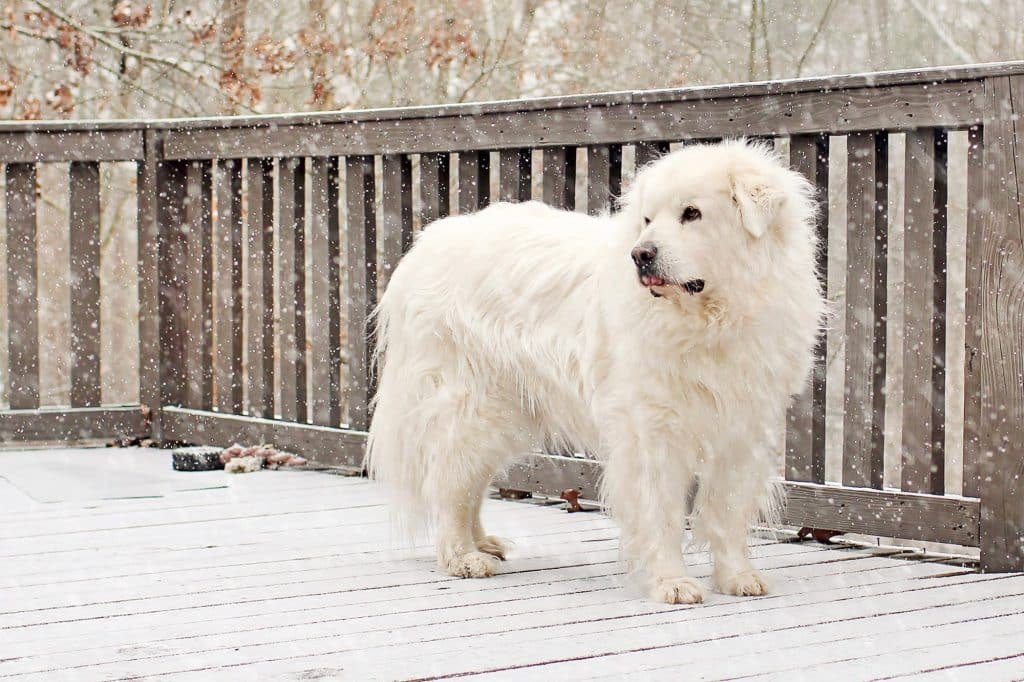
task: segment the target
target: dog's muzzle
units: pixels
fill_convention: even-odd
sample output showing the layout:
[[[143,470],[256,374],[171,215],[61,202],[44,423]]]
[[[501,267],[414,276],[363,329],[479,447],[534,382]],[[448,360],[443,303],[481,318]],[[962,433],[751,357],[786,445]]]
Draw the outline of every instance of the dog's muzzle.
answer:
[[[671,283],[658,272],[657,261],[658,249],[654,244],[645,243],[637,246],[631,251],[631,257],[637,269],[638,276],[642,285],[647,287],[664,286]],[[687,293],[694,295],[703,291],[705,287],[705,281],[701,279],[692,279],[680,285]],[[651,289],[651,294],[656,297],[662,296]]]

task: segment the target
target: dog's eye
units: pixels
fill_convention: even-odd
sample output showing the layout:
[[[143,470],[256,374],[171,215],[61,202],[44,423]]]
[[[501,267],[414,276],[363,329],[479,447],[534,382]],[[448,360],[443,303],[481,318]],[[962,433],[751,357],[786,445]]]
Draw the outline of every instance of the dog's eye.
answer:
[[[681,222],[685,223],[699,220],[702,216],[700,210],[694,206],[687,206],[683,211],[681,217]]]
[[[643,219],[645,225],[649,225],[651,221],[651,219],[650,218],[645,216]]]

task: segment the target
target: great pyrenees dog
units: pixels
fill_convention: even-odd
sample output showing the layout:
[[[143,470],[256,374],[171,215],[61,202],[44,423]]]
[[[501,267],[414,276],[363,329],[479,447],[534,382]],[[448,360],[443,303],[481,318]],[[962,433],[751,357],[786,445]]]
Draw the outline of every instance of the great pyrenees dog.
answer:
[[[595,455],[603,464],[601,499],[621,529],[621,553],[654,601],[697,604],[705,597],[701,584],[687,574],[683,550],[687,493],[694,478],[700,483],[692,520],[695,537],[710,546],[714,588],[731,595],[765,595],[767,583],[748,558],[749,527],[778,503],[772,481],[780,429],[791,397],[805,386],[824,307],[815,267],[814,203],[812,186],[765,147],[738,140],[716,144],[687,146],[642,168],[614,215],[593,218],[536,203],[498,203],[476,213],[447,218],[427,226],[395,270],[375,314],[380,379],[369,437],[367,466],[371,476],[389,486],[404,520],[435,527],[438,566],[451,576],[490,577],[507,551],[504,542],[486,533],[480,518],[481,502],[493,477],[516,456],[550,443]]]

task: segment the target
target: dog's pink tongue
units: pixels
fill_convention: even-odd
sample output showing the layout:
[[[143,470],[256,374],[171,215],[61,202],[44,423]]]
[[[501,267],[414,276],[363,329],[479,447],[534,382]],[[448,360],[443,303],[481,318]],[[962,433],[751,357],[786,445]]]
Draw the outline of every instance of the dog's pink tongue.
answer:
[[[659,286],[664,285],[664,281],[662,278],[650,275],[644,275],[641,279],[642,284],[645,286]]]

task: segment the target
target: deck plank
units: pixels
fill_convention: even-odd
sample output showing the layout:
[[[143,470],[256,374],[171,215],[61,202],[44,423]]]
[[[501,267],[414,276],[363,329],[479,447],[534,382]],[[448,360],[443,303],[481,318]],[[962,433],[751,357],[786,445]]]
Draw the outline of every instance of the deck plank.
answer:
[[[566,514],[559,505],[489,499],[483,509],[488,531],[514,539],[516,549],[494,579],[466,581],[438,574],[429,544],[397,549],[389,544],[387,498],[375,483],[299,470],[240,475],[169,472],[167,452],[123,450],[5,453],[0,460],[0,479],[14,491],[33,493],[55,466],[65,466],[83,482],[79,491],[66,484],[50,490],[44,504],[27,494],[10,497],[21,522],[1,527],[0,675],[30,680],[67,676],[86,681],[139,677],[181,680],[229,676],[241,679],[407,679],[466,674],[497,679],[525,673],[547,679],[700,676],[709,679],[816,672],[836,675],[839,658],[878,677],[966,666],[1001,679],[1012,666],[1024,620],[1024,576],[980,575],[938,562],[892,558],[891,552],[752,539],[752,560],[775,585],[768,598],[742,599],[709,592],[704,606],[679,609],[641,599],[619,562],[616,524],[600,513]],[[692,574],[708,584],[711,568],[706,551],[687,555]],[[121,470],[116,499],[106,499],[110,487],[93,483],[111,478],[111,466]]]

